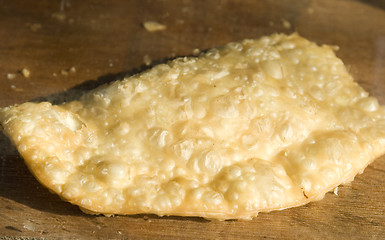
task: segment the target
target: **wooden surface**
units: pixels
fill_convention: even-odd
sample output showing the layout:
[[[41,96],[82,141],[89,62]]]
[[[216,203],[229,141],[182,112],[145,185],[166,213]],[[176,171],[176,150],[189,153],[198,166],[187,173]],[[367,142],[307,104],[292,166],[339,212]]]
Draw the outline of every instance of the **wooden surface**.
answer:
[[[155,62],[181,55],[191,55],[195,48],[205,49],[246,38],[255,38],[276,32],[296,32],[317,42],[341,46],[338,54],[348,66],[357,81],[385,105],[385,5],[384,1],[312,0],[284,1],[224,0],[197,1],[189,0],[161,1],[118,1],[98,0],[68,1],[50,0],[29,1],[17,0],[1,0],[0,7],[0,107],[32,100],[41,100],[50,96],[58,101],[69,92],[75,94],[126,74],[131,74],[146,68],[143,61],[146,55]],[[271,213],[262,213],[253,221],[209,221],[199,218],[165,217],[161,218],[151,215],[119,216],[111,218],[85,215],[76,207],[62,201],[39,184],[29,172],[20,157],[4,135],[0,134],[0,239],[40,238],[51,239],[246,239],[270,238],[299,239],[385,239],[385,157],[380,158],[372,164],[349,186],[339,187],[338,196],[330,193],[323,200],[305,206]],[[147,32],[141,24],[148,20],[157,21],[167,26],[166,30],[158,32]],[[31,72],[30,78],[23,77],[19,71],[24,68]],[[7,78],[8,73],[16,75],[14,79]],[[73,66],[76,72],[68,71]]]

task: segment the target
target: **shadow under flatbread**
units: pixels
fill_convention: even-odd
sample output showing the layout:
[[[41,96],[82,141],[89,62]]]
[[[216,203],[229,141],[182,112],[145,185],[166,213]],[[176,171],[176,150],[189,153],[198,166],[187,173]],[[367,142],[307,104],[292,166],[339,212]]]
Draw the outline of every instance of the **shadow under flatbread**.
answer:
[[[56,93],[46,97],[39,97],[31,100],[30,102],[43,102],[47,101],[55,105],[58,105],[63,103],[72,101],[77,100],[86,92],[96,88],[102,85],[118,80],[122,80],[124,77],[133,75],[140,72],[139,70],[134,70],[131,72],[123,72],[111,74],[104,75],[100,77],[96,80],[89,80],[82,83],[62,92]]]
[[[142,65],[138,68],[127,71],[120,72],[118,73],[114,73],[108,74],[101,76],[95,80],[90,80],[86,81],[67,90],[44,97],[40,97],[30,100],[30,102],[43,102],[47,101],[55,105],[58,105],[63,103],[72,101],[77,100],[86,92],[94,89],[100,86],[116,81],[122,80],[126,77],[129,77],[143,72],[152,68],[157,65],[165,63],[180,57],[180,56],[170,58],[166,58],[154,61],[149,65]]]
[[[360,0],[361,3],[362,1],[362,3],[370,5],[374,7],[379,8],[383,10],[385,10],[385,1],[383,0]]]
[[[155,214],[137,214],[133,215],[127,215],[126,217],[134,218],[136,219],[141,218],[145,220],[152,219],[160,219],[184,221],[200,222],[202,223],[206,222],[210,222],[210,220],[201,217],[187,216],[176,216],[172,215],[168,216],[159,216]]]

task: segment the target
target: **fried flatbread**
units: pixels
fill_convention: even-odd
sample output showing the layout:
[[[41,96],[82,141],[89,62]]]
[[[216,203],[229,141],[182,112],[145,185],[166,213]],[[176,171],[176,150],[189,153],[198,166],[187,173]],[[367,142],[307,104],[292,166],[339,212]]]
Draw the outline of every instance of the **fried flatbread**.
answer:
[[[128,214],[151,213],[161,215],[197,216],[214,219],[249,219],[262,212],[298,206],[323,198],[325,194],[341,184],[348,183],[370,163],[385,152],[385,112],[383,107],[354,81],[341,60],[336,57],[332,47],[320,46],[295,34],[289,35],[277,34],[255,40],[246,40],[210,50],[197,57],[178,58],[166,64],[161,64],[145,72],[105,85],[86,93],[78,100],[58,105],[45,102],[16,105],[0,109],[0,120],[3,130],[16,146],[31,171],[41,183],[67,201],[77,205],[88,212],[106,214]]]

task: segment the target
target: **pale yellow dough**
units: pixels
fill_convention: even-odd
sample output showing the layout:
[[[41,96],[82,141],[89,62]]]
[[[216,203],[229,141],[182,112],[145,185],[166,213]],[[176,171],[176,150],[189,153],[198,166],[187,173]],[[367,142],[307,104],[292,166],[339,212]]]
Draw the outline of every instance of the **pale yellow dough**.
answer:
[[[325,194],[341,184],[349,182],[371,162],[385,152],[385,108],[354,82],[341,60],[336,57],[331,47],[317,45],[295,34],[289,36],[278,34],[256,40],[247,40],[237,43],[230,43],[222,48],[209,50],[198,57],[179,58],[168,63],[159,65],[150,70],[98,88],[82,96],[80,100],[54,106],[47,102],[23,104],[0,109],[0,120],[3,130],[17,147],[31,171],[41,183],[68,201],[90,212],[106,214],[127,214],[150,213],[162,215],[199,216],[212,219],[249,219],[262,212],[297,206],[323,198]]]

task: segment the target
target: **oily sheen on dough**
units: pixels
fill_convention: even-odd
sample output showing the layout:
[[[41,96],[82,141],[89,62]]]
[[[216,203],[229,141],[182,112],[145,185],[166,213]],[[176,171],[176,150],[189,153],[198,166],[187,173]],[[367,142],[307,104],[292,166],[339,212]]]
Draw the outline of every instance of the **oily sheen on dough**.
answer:
[[[341,60],[336,57],[331,47],[317,45],[295,34],[289,35],[278,34],[254,40],[246,40],[202,53],[199,57],[179,58],[168,63],[156,66],[150,70],[98,88],[83,95],[79,100],[59,105],[48,103],[26,103],[0,109],[0,122],[5,133],[17,147],[31,171],[41,183],[68,201],[91,213],[114,214],[152,213],[162,215],[197,216],[214,219],[250,219],[262,211],[278,210],[301,205],[323,198],[325,194],[341,184],[349,182],[371,162],[384,153],[385,135],[385,108],[354,82]]]

